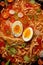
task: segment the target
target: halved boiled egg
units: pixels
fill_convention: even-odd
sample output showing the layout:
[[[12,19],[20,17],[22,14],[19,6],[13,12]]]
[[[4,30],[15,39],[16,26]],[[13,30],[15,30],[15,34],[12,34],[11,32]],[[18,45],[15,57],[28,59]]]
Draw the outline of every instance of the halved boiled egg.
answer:
[[[12,32],[15,37],[17,37],[21,36],[21,35],[23,31],[23,26],[21,22],[19,21],[15,21],[12,25]]]
[[[31,40],[33,35],[33,29],[30,27],[29,27],[25,29],[23,33],[22,37],[25,42],[27,42]]]

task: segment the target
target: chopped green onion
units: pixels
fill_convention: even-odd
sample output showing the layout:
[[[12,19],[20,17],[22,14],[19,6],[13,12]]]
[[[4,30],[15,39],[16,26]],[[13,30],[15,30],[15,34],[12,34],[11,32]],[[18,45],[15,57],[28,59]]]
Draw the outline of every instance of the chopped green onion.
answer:
[[[18,20],[19,16],[18,18],[18,14],[17,11],[14,15],[15,19]]]
[[[8,60],[5,65],[9,65],[10,61],[11,60]]]
[[[38,10],[37,8],[37,13],[40,13],[41,11],[40,7]]]
[[[30,58],[26,55],[24,57],[24,61],[26,62],[30,62]]]
[[[37,61],[39,57],[36,55],[34,57],[35,62],[36,61]]]
[[[5,1],[5,5],[7,6],[8,4],[7,0],[3,0]]]
[[[5,48],[7,50],[8,50],[10,46],[7,44]]]
[[[26,44],[27,43],[24,43],[20,46],[23,48],[25,48]]]
[[[30,0],[30,3],[34,4],[35,2],[35,0]]]
[[[38,18],[38,16],[36,15],[34,15],[34,19],[37,20]]]
[[[9,50],[11,55],[18,53],[16,52],[18,51],[14,48],[10,48],[10,50]]]

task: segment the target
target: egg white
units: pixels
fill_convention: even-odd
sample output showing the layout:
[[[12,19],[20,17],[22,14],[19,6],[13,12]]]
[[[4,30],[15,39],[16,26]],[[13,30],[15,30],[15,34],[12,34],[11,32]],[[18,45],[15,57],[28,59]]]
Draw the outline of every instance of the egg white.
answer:
[[[21,12],[19,12],[18,15],[18,17],[22,18],[23,17],[23,13]]]
[[[21,35],[23,31],[23,26],[21,22],[19,21],[15,21],[12,25],[12,34],[16,37],[22,36]],[[17,25],[19,25],[21,30],[19,33],[15,33],[14,31],[14,27]]]
[[[13,14],[11,15],[15,14],[15,11],[12,9],[10,9],[9,12],[9,14]]]
[[[23,33],[22,37],[25,42],[27,42],[31,40],[33,36],[33,29],[30,27],[29,27],[25,29]],[[29,38],[25,38],[24,36],[24,32],[29,29],[31,32],[31,34]]]

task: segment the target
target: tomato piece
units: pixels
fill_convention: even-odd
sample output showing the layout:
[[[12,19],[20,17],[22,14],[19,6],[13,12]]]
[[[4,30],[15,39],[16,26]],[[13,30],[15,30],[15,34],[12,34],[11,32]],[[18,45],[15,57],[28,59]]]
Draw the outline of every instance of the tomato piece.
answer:
[[[15,21],[15,20],[14,16],[11,16],[10,18],[10,22],[14,23]]]
[[[29,25],[29,21],[27,16],[23,16],[22,19],[22,21],[24,29],[28,27]]]
[[[4,25],[3,29],[3,33],[8,36],[11,34],[11,29],[9,25]]]
[[[40,45],[42,41],[42,37],[38,37],[37,40],[37,41]]]
[[[7,25],[6,26],[5,24],[4,29],[6,32],[9,28],[9,26]]]
[[[9,13],[8,10],[3,10],[2,13],[1,13],[3,18],[6,19],[9,17]]]
[[[5,65],[5,64],[4,60],[2,63],[1,61],[1,65]]]
[[[14,57],[10,57],[10,60],[13,64],[15,62],[15,58]]]
[[[32,7],[33,6],[29,3],[27,3],[25,4],[26,8],[27,8],[31,9]]]
[[[7,9],[12,9],[12,4],[9,4],[7,7]]]
[[[0,41],[0,47],[6,46],[5,45],[4,41]]]

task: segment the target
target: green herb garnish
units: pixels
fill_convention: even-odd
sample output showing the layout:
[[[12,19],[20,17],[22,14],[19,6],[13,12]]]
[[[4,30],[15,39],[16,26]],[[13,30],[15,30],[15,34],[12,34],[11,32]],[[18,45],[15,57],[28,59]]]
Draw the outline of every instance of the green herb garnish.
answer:
[[[26,55],[24,57],[24,61],[26,62],[30,62],[30,57]]]
[[[8,4],[7,0],[3,0],[5,1],[5,5],[7,6]]]
[[[36,15],[34,15],[34,20],[37,20],[38,18],[38,16]]]
[[[34,4],[35,2],[35,0],[30,0],[30,3]]]
[[[8,60],[5,65],[9,65],[10,61],[11,60]]]
[[[11,47],[9,51],[11,55],[18,53],[17,52],[17,50],[16,49]]]
[[[41,11],[40,7],[38,10],[37,8],[37,13],[40,13]]]
[[[24,43],[20,46],[23,48],[25,48],[26,44],[27,43]]]
[[[36,55],[34,57],[35,62],[36,61],[37,61],[39,57]]]

